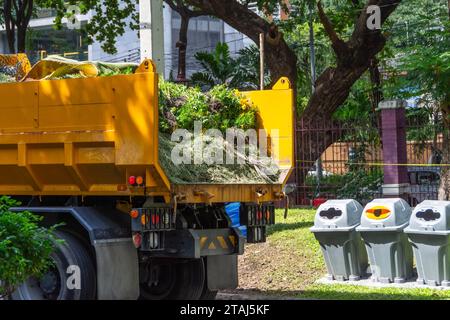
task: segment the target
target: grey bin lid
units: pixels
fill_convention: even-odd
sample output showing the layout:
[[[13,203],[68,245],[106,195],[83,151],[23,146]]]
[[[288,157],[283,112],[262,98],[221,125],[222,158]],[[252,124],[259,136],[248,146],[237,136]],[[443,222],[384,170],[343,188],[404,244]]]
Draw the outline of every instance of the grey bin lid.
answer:
[[[410,233],[429,234],[429,233],[445,235],[450,234],[450,201],[441,201],[425,200],[416,206],[411,216],[409,226],[405,230],[406,233]]]
[[[359,226],[362,210],[362,206],[356,200],[330,200],[320,205],[316,212],[314,223],[314,226],[309,230],[313,232],[348,231],[355,229],[358,224]]]
[[[367,232],[368,231],[399,231],[404,229],[408,225],[412,210],[408,203],[404,200],[400,198],[387,198],[385,199],[375,199],[367,204],[364,209],[361,218],[361,224],[357,229],[357,231]]]

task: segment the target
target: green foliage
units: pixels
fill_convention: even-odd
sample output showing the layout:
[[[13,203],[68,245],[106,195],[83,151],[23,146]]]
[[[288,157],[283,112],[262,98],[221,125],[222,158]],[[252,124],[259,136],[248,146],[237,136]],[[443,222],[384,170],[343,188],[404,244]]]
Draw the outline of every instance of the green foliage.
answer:
[[[410,125],[407,129],[407,141],[414,141],[414,151],[417,156],[420,156],[424,151],[431,141],[433,141],[437,138],[438,134],[443,132],[443,122],[438,118],[438,114],[436,114],[434,108],[430,108],[425,106],[426,107],[419,108],[407,109],[407,121]],[[436,143],[432,146],[436,149]]]
[[[253,45],[242,49],[239,51],[236,58],[232,58],[227,43],[218,43],[215,49],[212,53],[204,52],[200,52],[196,53],[195,57],[202,67],[204,71],[194,73],[191,78],[192,83],[205,89],[209,89],[217,85],[225,84],[229,87],[244,90],[254,90],[259,88],[259,67],[260,60],[258,47]],[[270,82],[270,76],[267,71],[265,74],[265,83],[267,86]]]
[[[238,52],[235,78],[236,78],[234,82],[238,84],[237,88],[244,90],[255,90],[259,89],[260,85],[260,52],[258,47],[254,45],[250,45],[252,46],[245,47]],[[264,83],[266,87],[270,84],[271,80],[270,74],[267,68],[265,68]]]
[[[344,179],[344,175],[340,174],[332,174],[330,175],[326,175],[321,177],[320,180],[320,184],[335,187],[340,187],[343,183]],[[319,182],[316,175],[308,175],[305,181],[305,185],[310,186],[316,186]]]
[[[54,234],[54,227],[49,229],[37,226],[41,218],[26,211],[18,213],[11,212],[10,208],[21,204],[3,195],[0,199],[0,297],[10,294],[16,286],[25,281],[28,277],[33,276],[40,277],[51,265],[50,254],[52,253],[56,240]]]
[[[0,72],[0,83],[5,83],[14,82],[16,81],[15,78],[8,75],[4,73]]]
[[[70,18],[71,14],[67,9],[68,5],[78,5],[82,14],[87,14],[91,9],[93,13],[93,18],[82,27],[88,36],[88,42],[92,43],[94,39],[102,43],[102,48],[105,52],[114,54],[118,51],[115,47],[117,37],[124,34],[127,26],[133,30],[137,30],[139,25],[139,19],[138,2],[131,0],[106,0],[102,1],[80,0],[42,0],[41,6],[47,8],[55,9],[57,13],[55,21],[55,27],[59,30],[62,26],[62,18]]]
[[[373,198],[374,194],[380,191],[381,186],[383,181],[383,174],[381,170],[368,170],[361,169],[354,171],[350,171],[343,176],[342,186],[339,187],[337,196],[341,199],[354,199],[362,202],[365,200]]]
[[[408,122],[412,124],[407,133],[408,140],[415,141],[415,154],[421,154],[428,143],[433,140],[433,152],[441,153],[436,143],[437,136],[444,132],[444,123],[441,111],[446,109],[450,102],[450,92],[448,88],[450,80],[450,26],[448,15],[447,0],[414,0],[409,3],[399,6],[398,11],[394,13],[393,18],[401,19],[391,27],[395,32],[388,43],[392,50],[390,63],[386,63],[384,67],[392,76],[384,83],[384,93],[387,98],[405,99],[414,98],[420,108],[407,110]]]
[[[447,2],[446,0],[413,0],[399,6],[390,19],[392,32],[388,43],[392,51],[390,62],[385,64],[386,71],[393,75],[385,82],[384,91],[389,97],[406,99],[423,95],[430,95],[434,100],[442,101],[448,93],[448,88],[450,68],[450,39],[448,35],[450,31]]]
[[[338,199],[355,199],[361,202],[364,202],[373,198],[375,194],[379,192],[383,181],[383,174],[382,170],[367,170],[359,165],[358,168],[349,169],[348,173],[325,176],[321,178],[320,183],[322,189],[328,189],[335,193]],[[311,186],[317,186],[318,184],[317,177],[313,176],[308,176],[306,180],[306,185]]]
[[[198,52],[195,54],[195,58],[200,64],[205,71],[194,73],[191,78],[193,84],[206,88],[211,88],[216,85],[221,84],[226,84],[232,87],[236,86],[234,79],[236,72],[237,61],[231,57],[227,43],[218,43],[215,49],[212,53],[204,52]]]
[[[209,92],[204,93],[197,87],[193,87],[189,88],[183,85],[173,83],[161,80],[159,86],[160,131],[169,133],[178,128],[193,130],[195,121],[201,121],[203,129],[215,128],[224,131],[228,128],[236,127],[245,130],[256,126],[256,107],[238,91],[230,89],[225,85],[214,86]]]

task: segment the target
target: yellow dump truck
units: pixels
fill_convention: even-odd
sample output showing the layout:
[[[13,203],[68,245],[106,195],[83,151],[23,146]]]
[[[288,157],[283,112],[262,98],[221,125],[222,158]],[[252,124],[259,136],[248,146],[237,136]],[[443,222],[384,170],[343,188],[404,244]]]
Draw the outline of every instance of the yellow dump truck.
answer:
[[[237,256],[243,253],[245,242],[264,242],[266,225],[274,223],[274,203],[283,198],[283,187],[290,174],[293,163],[293,94],[288,80],[282,77],[272,90],[245,92],[258,108],[258,125],[266,130],[277,129],[277,135],[269,138],[278,150],[277,157],[281,173],[278,183],[246,184],[172,184],[158,159],[158,75],[152,62],[147,59],[130,75],[73,79],[30,81],[0,84],[0,194],[11,196],[21,201],[23,207],[13,209],[18,211],[27,210],[43,216],[43,225],[63,224],[57,233],[65,242],[59,243],[53,257],[56,265],[41,279],[31,278],[14,293],[14,299],[169,299],[195,299],[212,298],[219,289],[236,288],[238,283]],[[247,239],[243,237],[240,230],[232,226],[224,208],[228,202],[240,202],[241,223],[248,227]]]

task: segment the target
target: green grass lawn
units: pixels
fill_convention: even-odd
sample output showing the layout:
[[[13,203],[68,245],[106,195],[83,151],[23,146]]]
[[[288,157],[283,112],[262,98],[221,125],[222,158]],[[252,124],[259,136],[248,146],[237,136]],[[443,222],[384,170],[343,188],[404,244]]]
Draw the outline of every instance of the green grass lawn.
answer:
[[[277,224],[268,228],[268,241],[264,244],[248,244],[244,255],[239,258],[241,280],[240,287],[246,290],[272,295],[282,295],[300,298],[325,299],[370,299],[383,300],[406,299],[450,299],[450,291],[428,289],[378,288],[347,285],[330,285],[314,283],[320,278],[324,276],[326,272],[320,248],[309,228],[313,225],[315,211],[306,209],[291,209],[285,221],[283,217],[284,210],[277,210],[276,215]]]

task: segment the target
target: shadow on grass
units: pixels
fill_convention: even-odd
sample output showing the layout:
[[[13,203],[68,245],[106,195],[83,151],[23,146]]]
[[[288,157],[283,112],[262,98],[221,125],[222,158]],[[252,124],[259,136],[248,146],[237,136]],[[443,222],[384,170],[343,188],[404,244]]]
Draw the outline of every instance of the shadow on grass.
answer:
[[[308,228],[313,226],[313,222],[307,221],[302,221],[304,222],[288,223],[278,223],[274,225],[269,227],[267,231],[267,235],[269,235],[273,234],[277,232],[283,231],[300,229],[304,228]]]

